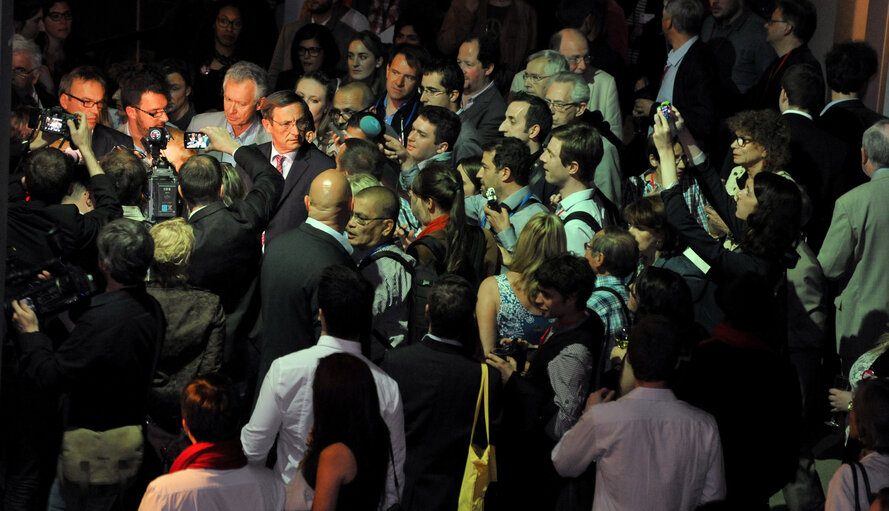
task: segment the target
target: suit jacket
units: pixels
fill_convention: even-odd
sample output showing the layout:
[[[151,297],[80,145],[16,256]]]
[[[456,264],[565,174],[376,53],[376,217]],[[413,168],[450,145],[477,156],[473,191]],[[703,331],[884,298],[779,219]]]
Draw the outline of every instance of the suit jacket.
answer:
[[[96,124],[92,134],[91,146],[94,153],[97,158],[101,158],[112,150],[115,146],[120,145],[132,149],[134,146],[132,138],[118,131],[101,124]]]
[[[482,146],[501,137],[499,127],[505,118],[506,103],[494,84],[476,97],[470,108],[462,111],[460,117],[463,125],[472,125],[478,133]]]
[[[265,232],[265,240],[266,244],[279,235],[296,227],[304,222],[307,217],[307,212],[303,198],[308,195],[311,183],[316,176],[325,170],[336,167],[335,161],[311,144],[306,145],[298,152],[285,180],[282,192]],[[272,141],[255,146],[267,161],[271,160]],[[252,187],[253,183],[246,171],[239,165],[237,169],[249,191]]]
[[[777,109],[783,75],[787,70],[795,65],[807,65],[823,76],[820,64],[807,45],[803,45],[782,56],[777,56],[761,75],[757,84],[748,91],[747,104],[748,109]]]
[[[329,234],[318,229],[309,224],[304,223],[283,234],[267,244],[262,262],[260,282],[263,326],[259,380],[260,384],[272,362],[277,358],[314,345],[320,333],[320,324],[318,319],[317,286],[322,272],[326,267],[340,264],[354,267],[351,256],[341,244]]]
[[[207,289],[221,297],[226,314],[234,309],[235,305],[246,292],[258,273],[261,250],[260,235],[266,227],[279,200],[284,183],[282,177],[254,147],[244,146],[235,151],[235,158],[239,165],[247,171],[254,181],[252,189],[243,200],[234,201],[228,208],[220,201],[216,201],[194,212],[188,219],[194,230],[195,246],[189,270],[189,283]]]
[[[381,366],[398,384],[402,399],[405,421],[405,437],[407,452],[402,503],[406,510],[456,510],[466,459],[466,451],[469,445],[476,404],[480,388],[481,365],[460,347],[447,344],[426,337],[417,344],[388,351]],[[500,425],[500,374],[489,367],[488,374],[489,398],[489,414],[492,424]],[[484,446],[484,414],[481,410],[478,418],[477,443]],[[490,433],[496,440],[496,429]]]
[[[885,171],[874,176],[871,181],[855,188],[838,199],[835,205],[831,223],[818,257],[825,276],[829,279],[838,281],[839,294],[835,301],[836,309],[836,340],[845,373],[859,356],[873,347],[877,338],[885,331],[889,313],[889,289],[881,276],[889,272],[889,260],[885,257],[889,250],[889,210],[884,199],[889,195],[889,174]]]
[[[857,154],[862,142],[862,137],[865,130],[880,120],[887,118],[866,107],[860,99],[854,99],[834,104],[822,112],[815,122],[818,127],[847,144],[850,152],[856,156],[853,161],[854,165],[849,168],[840,187],[838,196],[867,181],[867,177],[861,171]]]
[[[842,141],[818,128],[813,120],[795,113],[786,113],[782,116],[790,131],[791,162],[787,170],[796,182],[804,186],[808,195],[812,202],[812,217],[803,229],[808,243],[815,251],[819,249],[830,223],[830,218],[835,200],[839,196],[838,191],[848,168],[848,146]]]
[[[673,94],[673,103],[682,114],[687,125],[696,139],[707,147],[712,147],[711,141],[716,129],[718,119],[716,101],[719,85],[715,60],[707,45],[698,39],[690,48],[681,62],[675,78]]]

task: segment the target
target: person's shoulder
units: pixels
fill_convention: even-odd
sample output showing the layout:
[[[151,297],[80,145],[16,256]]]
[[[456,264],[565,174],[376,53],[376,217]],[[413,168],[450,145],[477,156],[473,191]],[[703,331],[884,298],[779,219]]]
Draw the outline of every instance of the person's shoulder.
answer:
[[[192,119],[187,128],[186,131],[199,131],[203,128],[209,126],[224,126],[225,120],[225,113],[221,111],[216,112],[207,112],[195,115]]]

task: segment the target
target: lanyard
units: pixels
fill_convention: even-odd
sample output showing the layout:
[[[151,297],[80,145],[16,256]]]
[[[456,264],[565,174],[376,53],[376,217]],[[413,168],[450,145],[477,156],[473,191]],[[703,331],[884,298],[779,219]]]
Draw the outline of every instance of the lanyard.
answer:
[[[511,218],[517,211],[521,209],[524,204],[528,201],[533,194],[531,191],[521,202],[516,208],[509,213],[509,218]],[[481,227],[484,228],[486,224],[487,217],[483,217],[481,223]]]

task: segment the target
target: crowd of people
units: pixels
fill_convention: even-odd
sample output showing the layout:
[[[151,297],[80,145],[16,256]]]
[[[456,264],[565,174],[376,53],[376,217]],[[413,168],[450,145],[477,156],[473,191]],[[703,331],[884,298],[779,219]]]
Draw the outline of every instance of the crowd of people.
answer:
[[[277,20],[272,3],[258,7],[228,0],[188,6],[193,22],[208,20],[189,53],[157,50],[140,63],[110,60],[88,38],[75,0],[15,0],[7,224],[7,326],[2,355],[0,481],[3,510],[410,509],[628,510],[765,509],[778,491],[791,511],[860,509],[889,503],[889,289],[876,279],[889,251],[889,120],[861,102],[879,58],[866,41],[837,42],[824,57],[809,51],[818,16],[811,0],[559,0],[553,6],[532,0],[305,0],[297,20]],[[815,470],[815,458],[843,460],[825,491]],[[487,485],[467,479],[479,451],[489,463]],[[182,16],[167,19],[172,36]]]

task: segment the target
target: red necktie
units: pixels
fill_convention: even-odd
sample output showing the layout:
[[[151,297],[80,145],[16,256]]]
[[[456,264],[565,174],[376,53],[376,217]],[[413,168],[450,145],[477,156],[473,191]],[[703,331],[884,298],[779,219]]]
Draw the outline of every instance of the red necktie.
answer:
[[[283,163],[286,157],[280,154],[275,156],[275,166],[279,173],[283,174]]]

